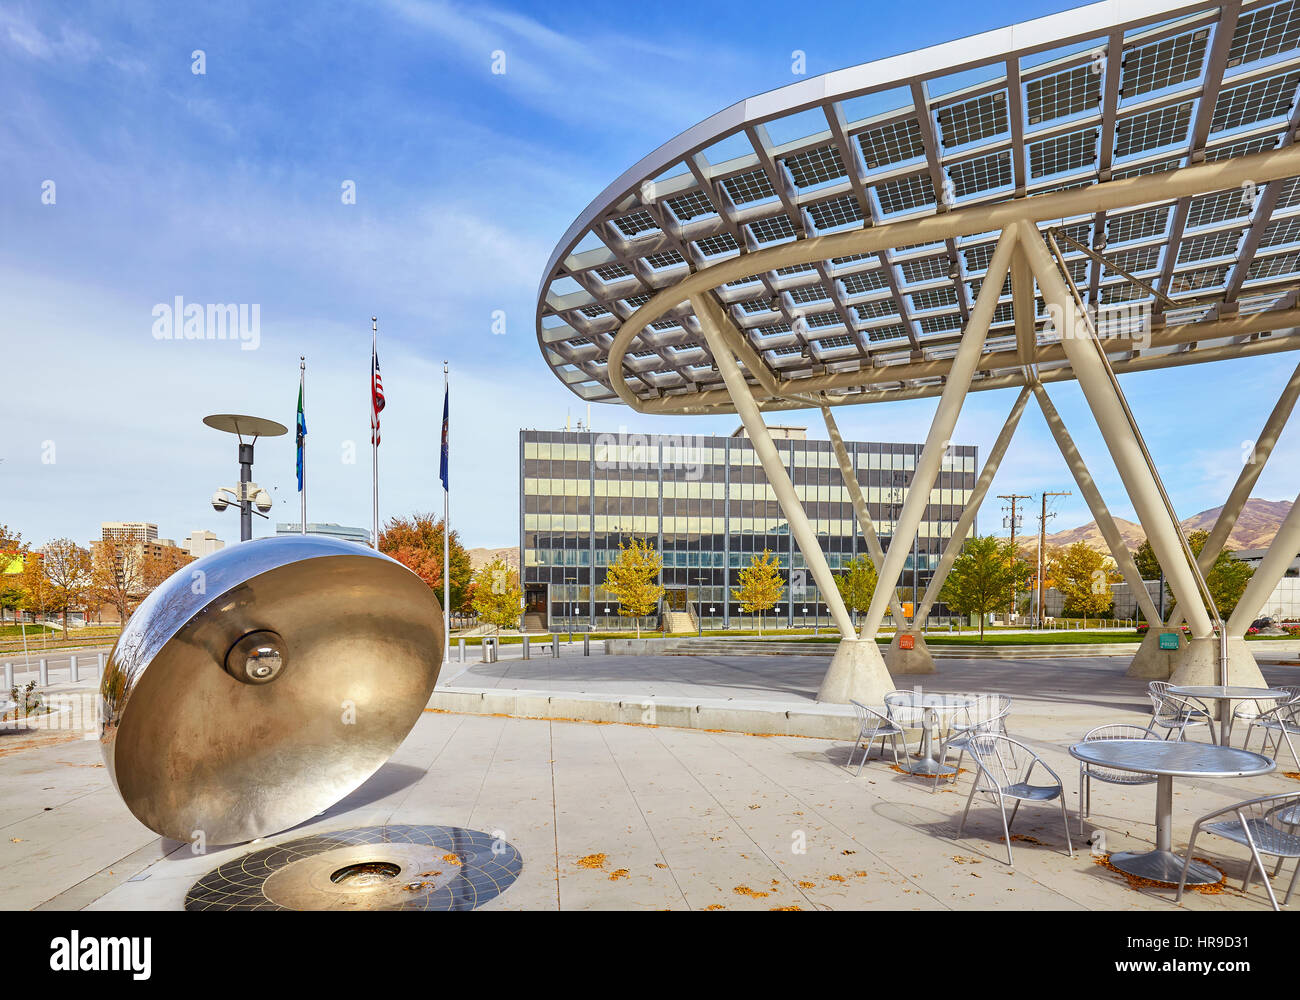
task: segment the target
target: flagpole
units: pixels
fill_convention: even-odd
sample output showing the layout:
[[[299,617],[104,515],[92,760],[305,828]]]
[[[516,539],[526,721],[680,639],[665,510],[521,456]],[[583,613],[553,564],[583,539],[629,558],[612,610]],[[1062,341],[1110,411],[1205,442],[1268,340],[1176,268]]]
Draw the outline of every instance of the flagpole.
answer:
[[[375,549],[379,550],[378,484],[378,415],[375,410],[374,393],[374,360],[377,356],[377,317],[372,316],[372,373],[370,389],[372,416],[372,513],[373,545]]]
[[[301,534],[306,535],[306,513],[307,509],[305,439],[304,437],[300,446],[300,461],[302,469],[302,485],[300,493],[301,509]],[[305,356],[300,356],[300,412],[305,412]]]
[[[446,647],[449,656],[451,635],[450,623],[449,556],[450,549],[449,534],[449,477],[444,483],[444,600],[443,604],[444,618],[444,632]],[[444,378],[445,410],[449,404],[449,388],[448,365],[444,360]]]

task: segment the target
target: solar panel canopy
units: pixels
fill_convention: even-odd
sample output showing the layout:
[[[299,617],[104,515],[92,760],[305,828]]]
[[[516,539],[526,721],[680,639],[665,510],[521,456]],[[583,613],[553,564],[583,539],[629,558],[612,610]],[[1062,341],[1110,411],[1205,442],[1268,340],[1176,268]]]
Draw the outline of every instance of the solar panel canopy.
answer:
[[[646,412],[703,412],[732,409],[687,293],[707,296],[739,338],[737,349],[753,392],[767,409],[809,404],[810,394],[834,389],[833,403],[937,395],[978,295],[1004,221],[1017,212],[1060,234],[1061,261],[1099,327],[1115,331],[1116,370],[1140,370],[1300,347],[1293,316],[1300,279],[1300,160],[1290,167],[1300,115],[1300,0],[1277,3],[1102,3],[810,79],[735,104],[671,140],[616,179],[571,225],[549,260],[537,302],[537,333],[544,356],[559,378],[584,400],[626,402]],[[1032,277],[1003,281],[973,389],[1018,384],[1028,358],[1051,377],[1070,378],[1067,360],[1051,348],[1061,335]],[[1215,190],[1177,192],[1165,182],[1187,170],[1266,161],[1272,174]]]

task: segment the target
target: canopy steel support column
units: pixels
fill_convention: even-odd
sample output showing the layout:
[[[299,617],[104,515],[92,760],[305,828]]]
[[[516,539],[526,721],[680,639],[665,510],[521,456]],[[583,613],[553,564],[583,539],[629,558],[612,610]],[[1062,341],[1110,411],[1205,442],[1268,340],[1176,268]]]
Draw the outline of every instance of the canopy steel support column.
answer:
[[[1213,630],[1192,569],[1184,553],[1177,526],[1166,511],[1153,470],[1148,468],[1139,444],[1107,375],[1098,351],[1100,344],[1087,342],[1093,338],[1090,329],[1076,330],[1076,306],[1036,225],[1026,222],[1016,223],[1020,243],[1047,302],[1059,311],[1062,345],[1117,468],[1124,486],[1179,603],[1186,608],[1194,637],[1209,638]]]
[[[978,363],[1005,277],[1008,273],[1017,239],[1015,228],[1007,228],[1000,236],[951,367],[920,457],[918,461],[880,572],[877,587],[861,634],[873,640],[882,620],[889,596],[895,587],[930,498],[931,491]]]
[[[1098,526],[1125,581],[1134,592],[1134,596],[1149,624],[1153,625],[1159,622],[1159,613],[1141,578],[1140,573],[1083,459],[1046,390],[1040,383],[1033,387],[1034,395],[1061,452]]]
[[[849,495],[861,530],[865,538],[869,555],[878,573],[883,562],[884,554],[864,497],[836,422],[829,407],[824,404],[821,409],[846,490]],[[896,594],[891,592],[890,609],[900,627],[906,620]],[[867,638],[864,632],[860,637]]]
[[[1250,458],[1244,465],[1197,559],[1202,572],[1207,574],[1222,551],[1241,512],[1264,468],[1278,439],[1288,420],[1300,395],[1300,364],[1288,381],[1255,442]],[[1176,606],[1171,613],[1169,625],[1180,625],[1183,618],[1181,611]]]
[[[1244,637],[1245,631],[1256,617],[1266,600],[1283,577],[1300,550],[1300,497],[1299,495],[1275,536],[1259,566],[1253,574],[1227,623],[1227,634],[1234,638]]]
[[[706,342],[776,497],[790,525],[791,532],[801,551],[842,638],[817,694],[818,701],[840,703],[856,700],[871,704],[881,704],[885,694],[894,687],[874,639],[864,642],[856,638],[851,619],[841,597],[820,544],[798,498],[786,467],[779,455],[756,402],[734,356],[725,344],[719,310],[701,296],[692,297],[692,304]]]
[[[916,614],[908,631],[914,638],[913,648],[909,650],[899,648],[897,635],[891,645],[886,662],[894,673],[909,673],[930,672],[934,671],[933,660],[925,646],[923,637],[916,635],[917,623],[924,623],[962,547],[967,534],[998,470],[1016,430],[1029,398],[1029,388],[1022,388],[990,451],[971,494],[945,546],[936,569],[916,610]],[[928,660],[929,670],[923,667]]]
[[[737,362],[727,346],[715,311],[700,297],[691,299],[702,331],[767,478],[790,525],[791,531],[842,635],[853,636],[855,631],[814,531],[798,498],[784,462],[779,454]]]

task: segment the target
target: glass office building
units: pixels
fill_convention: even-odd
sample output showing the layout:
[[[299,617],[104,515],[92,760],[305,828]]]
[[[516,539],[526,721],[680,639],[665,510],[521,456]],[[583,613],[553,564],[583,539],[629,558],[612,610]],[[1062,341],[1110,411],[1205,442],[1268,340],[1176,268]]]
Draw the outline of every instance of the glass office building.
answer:
[[[617,603],[603,587],[606,567],[618,558],[620,545],[642,537],[663,555],[664,608],[695,611],[705,628],[753,627],[756,617],[743,614],[731,594],[740,570],[765,549],[775,554],[787,587],[781,601],[763,617],[765,625],[794,627],[830,624],[828,613],[749,440],[739,431],[730,437],[524,430],[520,431],[520,566],[527,613],[543,617],[546,628],[588,627],[600,630],[627,627],[630,620],[617,616]],[[805,440],[802,428],[772,428],[773,436],[833,572],[866,549],[829,440]],[[953,445],[946,456],[901,581],[900,596],[905,605],[919,600],[977,479],[976,447]],[[922,447],[917,444],[845,442],[883,545],[887,546]],[[929,619],[931,625],[947,622],[948,610],[937,603]]]

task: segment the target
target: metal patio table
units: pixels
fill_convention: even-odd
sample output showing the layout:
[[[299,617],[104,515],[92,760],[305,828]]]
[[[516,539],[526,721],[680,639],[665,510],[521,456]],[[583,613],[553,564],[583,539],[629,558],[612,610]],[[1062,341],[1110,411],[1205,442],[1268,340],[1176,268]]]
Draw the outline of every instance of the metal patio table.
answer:
[[[1121,852],[1110,855],[1110,864],[1129,874],[1155,881],[1177,884],[1183,875],[1184,859],[1171,851],[1172,791],[1174,777],[1229,778],[1262,775],[1275,770],[1275,761],[1261,754],[1216,744],[1154,740],[1116,739],[1074,744],[1068,749],[1071,756],[1086,763],[1157,776],[1156,813],[1156,848],[1147,852]],[[1214,868],[1193,860],[1188,871],[1187,885],[1207,885],[1219,882],[1223,874]]]
[[[1188,686],[1175,686],[1168,689],[1169,694],[1179,697],[1190,697],[1202,700],[1213,700],[1221,706],[1219,712],[1220,727],[1219,732],[1219,744],[1230,747],[1233,722],[1232,702],[1246,700],[1280,700],[1289,697],[1289,692],[1270,688],[1243,686],[1206,685],[1190,685]]]
[[[904,692],[905,698],[894,701],[890,704],[916,709],[922,709],[922,739],[920,749],[921,760],[908,761],[900,766],[902,770],[914,775],[933,776],[937,774],[948,776],[955,774],[957,768],[941,764],[934,756],[933,731],[941,714],[948,716],[975,703],[976,699],[971,696],[938,693],[920,694],[913,692]]]

